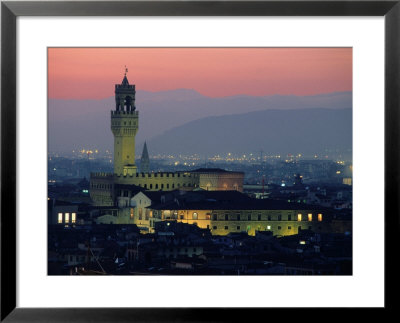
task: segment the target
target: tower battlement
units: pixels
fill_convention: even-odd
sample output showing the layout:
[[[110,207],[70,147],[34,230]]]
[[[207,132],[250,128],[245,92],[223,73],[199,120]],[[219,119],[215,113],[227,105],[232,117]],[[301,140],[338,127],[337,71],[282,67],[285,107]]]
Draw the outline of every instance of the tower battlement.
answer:
[[[113,176],[113,174],[112,173],[104,172],[91,172],[90,175],[91,178],[112,178]]]
[[[135,90],[135,85],[123,84],[115,84],[115,90],[123,91],[126,90],[131,90],[128,92],[132,92],[130,91]]]
[[[116,110],[112,110],[111,113],[112,118],[114,116],[133,116],[138,117],[139,113],[138,111],[126,111]]]
[[[115,177],[120,178],[131,178],[135,177],[146,178],[186,178],[195,178],[199,177],[198,174],[194,173],[184,172],[157,172],[153,173],[149,172],[150,173],[144,172],[138,172],[134,174],[115,174]]]

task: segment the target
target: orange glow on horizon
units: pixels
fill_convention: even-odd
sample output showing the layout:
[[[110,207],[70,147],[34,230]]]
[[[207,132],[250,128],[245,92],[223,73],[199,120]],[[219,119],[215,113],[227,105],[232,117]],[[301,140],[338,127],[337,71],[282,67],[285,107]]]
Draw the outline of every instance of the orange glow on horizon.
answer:
[[[185,88],[195,90],[206,96],[213,97],[220,97],[236,95],[252,95],[257,96],[276,95],[312,95],[331,92],[352,91],[352,48],[346,48],[48,48],[48,65],[49,97],[64,99],[100,99],[114,95],[114,84],[121,83],[125,70],[125,64],[128,68],[128,78],[131,84],[136,84],[137,90],[154,91],[161,91]]]

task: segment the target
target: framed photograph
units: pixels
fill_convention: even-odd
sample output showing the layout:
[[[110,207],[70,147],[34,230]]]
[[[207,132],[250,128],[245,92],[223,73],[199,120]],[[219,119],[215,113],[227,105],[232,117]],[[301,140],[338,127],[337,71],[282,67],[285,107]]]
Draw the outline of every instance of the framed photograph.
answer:
[[[394,306],[393,291],[398,281],[390,262],[395,251],[394,237],[399,234],[398,217],[399,24],[400,4],[396,1],[203,1],[41,2],[4,1],[1,6],[2,26],[1,136],[2,140],[1,253],[1,321],[33,321],[236,321],[239,313],[265,316],[270,309],[298,314],[287,309],[330,308],[333,316],[343,315],[331,309],[349,308],[391,310]]]

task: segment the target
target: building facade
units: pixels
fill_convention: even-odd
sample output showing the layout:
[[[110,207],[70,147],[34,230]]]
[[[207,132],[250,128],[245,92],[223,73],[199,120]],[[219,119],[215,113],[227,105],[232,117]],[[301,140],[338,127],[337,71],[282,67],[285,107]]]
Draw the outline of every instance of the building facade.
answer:
[[[109,206],[118,205],[119,197],[126,197],[124,190],[118,189],[118,185],[134,185],[145,190],[154,191],[193,190],[201,188],[208,190],[233,190],[242,191],[244,174],[239,172],[230,172],[218,169],[201,169],[193,171],[163,172],[149,172],[149,158],[146,144],[144,145],[143,152],[140,164],[140,173],[135,162],[135,137],[139,128],[139,113],[136,109],[135,100],[135,85],[130,85],[125,72],[122,84],[115,84],[115,109],[111,111],[111,128],[114,138],[114,169],[113,173],[91,173],[90,180],[90,196],[94,206]]]
[[[222,169],[214,168],[202,168],[192,171],[199,175],[199,187],[205,190],[211,190],[209,191],[218,190],[233,190],[243,192],[244,172],[239,172],[227,171]]]
[[[310,230],[317,233],[337,232],[336,233],[352,232],[351,220],[339,216],[335,210],[301,203],[291,203],[266,199],[262,200],[251,198],[246,195],[236,191],[192,191],[154,192],[142,191],[131,198],[128,205],[120,210],[120,218],[129,218],[132,223],[137,225],[142,233],[153,233],[158,222],[165,221],[174,221],[194,225],[202,229],[209,229],[212,235],[226,235],[233,232],[245,232],[249,235],[255,236],[256,232],[267,231],[277,236],[285,236],[297,234],[302,230]]]

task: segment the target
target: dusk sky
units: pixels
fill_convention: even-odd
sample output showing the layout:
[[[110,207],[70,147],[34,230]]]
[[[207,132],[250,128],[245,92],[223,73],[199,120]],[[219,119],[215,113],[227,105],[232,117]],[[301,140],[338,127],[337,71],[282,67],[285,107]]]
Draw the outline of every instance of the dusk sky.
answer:
[[[59,99],[102,99],[114,95],[114,84],[121,82],[124,72],[124,66],[128,66],[128,78],[131,84],[136,84],[136,90],[161,91],[186,88],[195,90],[206,96],[213,97],[221,97],[237,95],[245,95],[264,96],[277,94],[282,95],[311,95],[334,92],[352,91],[352,48],[347,48],[49,48],[48,53],[49,97]]]

